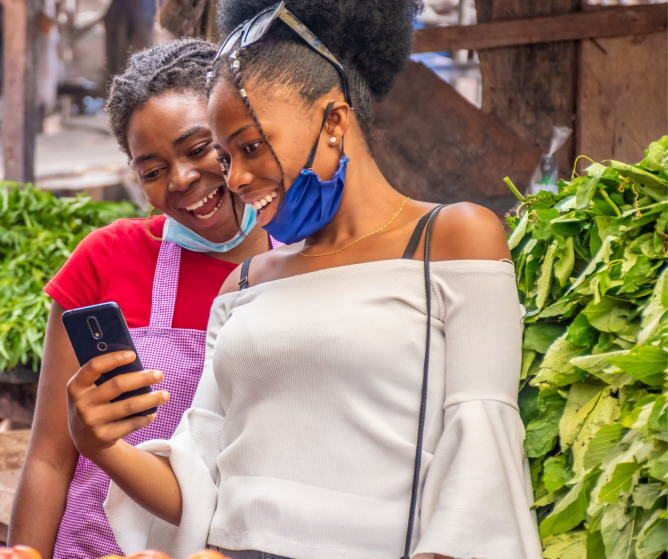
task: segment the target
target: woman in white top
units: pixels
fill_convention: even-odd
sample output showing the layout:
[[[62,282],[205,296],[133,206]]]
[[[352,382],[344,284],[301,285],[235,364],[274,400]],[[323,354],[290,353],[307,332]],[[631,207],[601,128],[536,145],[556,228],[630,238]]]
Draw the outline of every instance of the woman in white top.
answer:
[[[83,367],[69,384],[70,430],[80,452],[98,464],[114,480],[105,507],[119,546],[127,553],[152,546],[178,559],[209,545],[236,559],[278,557],[297,559],[395,559],[402,555],[410,504],[425,347],[426,304],[422,260],[424,218],[435,205],[411,200],[394,190],[377,168],[372,155],[372,99],[386,94],[410,52],[411,23],[421,4],[418,0],[287,1],[287,6],[260,0],[224,0],[220,9],[223,43],[210,75],[209,120],[230,189],[259,210],[258,223],[287,246],[253,258],[230,276],[214,303],[209,324],[205,368],[195,399],[170,441],[150,441],[136,448],[117,440],[117,432],[131,424],[139,428],[145,419],[123,417],[165,401],[164,391],[109,405],[119,393],[156,382],[152,371],[117,377],[117,382],[94,386],[100,371],[132,358],[119,353]],[[431,257],[431,352],[424,433],[411,556],[489,559],[538,559],[541,549],[531,512],[531,486],[523,460],[524,431],[517,408],[522,316],[503,228],[491,211],[466,203],[443,208],[434,221]]]

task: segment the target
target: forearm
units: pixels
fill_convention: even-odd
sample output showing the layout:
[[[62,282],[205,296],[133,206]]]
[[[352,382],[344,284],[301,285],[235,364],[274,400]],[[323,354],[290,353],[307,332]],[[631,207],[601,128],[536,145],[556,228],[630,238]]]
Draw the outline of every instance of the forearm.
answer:
[[[66,506],[67,494],[72,478],[73,468],[62,470],[57,468],[45,461],[28,459],[25,466],[19,483],[14,501],[9,528],[8,545],[14,545],[21,544],[28,545],[38,550],[44,559],[48,559],[52,556],[57,534]]]
[[[176,526],[180,523],[182,508],[182,498],[178,481],[172,469],[168,458],[159,456],[136,448],[121,440],[113,446],[101,451],[91,458],[127,495],[143,508],[152,514]]]

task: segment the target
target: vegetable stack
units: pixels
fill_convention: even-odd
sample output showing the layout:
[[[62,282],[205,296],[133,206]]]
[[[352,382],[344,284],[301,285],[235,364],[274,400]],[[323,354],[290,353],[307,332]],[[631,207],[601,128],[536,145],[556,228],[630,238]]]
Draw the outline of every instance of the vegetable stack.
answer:
[[[557,194],[543,191],[523,199],[517,216],[507,218],[514,231],[509,239],[518,280],[518,288],[526,309],[520,406],[527,433],[525,445],[530,461],[541,537],[547,559],[654,559],[665,554],[668,540],[666,515],[668,402],[666,396],[668,277],[666,265],[668,206],[667,198],[668,136],[650,145],[642,162],[634,166],[610,160],[607,165],[595,163],[571,182],[560,181]]]
[[[129,203],[95,202],[84,196],[73,198],[59,198],[28,185],[22,186],[11,183],[0,183],[0,373],[21,364],[37,370],[42,354],[43,339],[51,300],[42,290],[44,286],[60,268],[78,244],[88,233],[121,217],[135,217],[139,215],[135,207]]]

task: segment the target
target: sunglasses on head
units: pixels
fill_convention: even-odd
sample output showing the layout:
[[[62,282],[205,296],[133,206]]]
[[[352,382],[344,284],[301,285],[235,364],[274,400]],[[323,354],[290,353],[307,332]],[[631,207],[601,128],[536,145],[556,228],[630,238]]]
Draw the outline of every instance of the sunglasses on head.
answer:
[[[280,2],[260,12],[252,18],[241,24],[227,37],[218,51],[212,65],[222,56],[227,55],[232,51],[238,41],[240,41],[239,48],[245,48],[258,42],[269,30],[274,21],[279,20],[286,24],[304,40],[309,47],[329,61],[337,70],[341,76],[345,100],[351,108],[353,107],[347,78],[343,66],[312,32],[292,14],[285,6],[285,1]],[[210,78],[210,72],[207,77]]]

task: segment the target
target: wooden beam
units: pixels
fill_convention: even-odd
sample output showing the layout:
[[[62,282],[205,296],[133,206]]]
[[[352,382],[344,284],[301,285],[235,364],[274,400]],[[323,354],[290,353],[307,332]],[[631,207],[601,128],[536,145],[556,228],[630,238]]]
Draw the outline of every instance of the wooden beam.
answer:
[[[653,33],[666,30],[668,26],[668,10],[665,3],[641,6],[609,8],[588,12],[577,12],[559,15],[509,21],[497,21],[467,26],[453,26],[422,29],[416,32],[413,52],[449,52],[463,49],[478,50],[534,44]]]
[[[2,0],[3,10],[3,112],[2,133],[5,180],[24,182],[32,182],[34,178],[35,141],[38,125],[37,102],[37,36],[39,32],[37,24],[39,1],[35,0]]]

